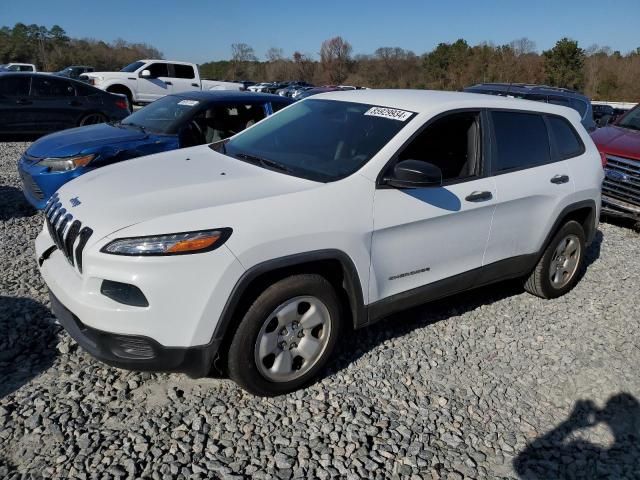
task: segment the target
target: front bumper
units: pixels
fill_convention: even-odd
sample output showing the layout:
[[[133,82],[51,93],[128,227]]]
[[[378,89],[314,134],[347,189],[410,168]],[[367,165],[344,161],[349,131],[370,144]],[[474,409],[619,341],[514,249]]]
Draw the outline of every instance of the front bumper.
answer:
[[[132,335],[114,334],[89,327],[60,302],[61,301],[49,290],[52,311],[60,323],[71,337],[86,351],[99,360],[109,365],[119,368],[140,371],[181,372],[195,378],[205,376],[209,373],[220,344],[220,340],[215,340],[207,345],[183,348],[177,347],[165,347],[151,338],[138,335]]]
[[[619,199],[608,196],[605,194],[602,195],[602,214],[623,218],[627,218],[635,220],[640,220],[640,205],[633,204]]]

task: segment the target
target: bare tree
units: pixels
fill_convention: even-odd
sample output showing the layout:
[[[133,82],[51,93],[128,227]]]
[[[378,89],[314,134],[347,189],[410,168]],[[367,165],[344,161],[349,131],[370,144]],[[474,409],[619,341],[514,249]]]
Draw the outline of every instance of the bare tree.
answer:
[[[342,83],[347,77],[351,61],[352,46],[340,36],[338,36],[324,41],[321,46],[320,55],[322,68],[327,75],[330,82],[338,84]]]
[[[283,50],[280,48],[272,47],[267,50],[267,51],[265,56],[267,60],[267,61],[272,62],[283,60],[284,58]]]
[[[252,47],[245,43],[235,43],[231,45],[232,58],[231,63],[231,74],[234,79],[242,76],[243,78],[247,73],[247,62],[256,62],[257,58]]]
[[[534,41],[531,40],[526,37],[522,37],[522,38],[511,41],[509,45],[513,50],[516,56],[526,55],[531,53],[535,53],[536,49],[536,45]]]

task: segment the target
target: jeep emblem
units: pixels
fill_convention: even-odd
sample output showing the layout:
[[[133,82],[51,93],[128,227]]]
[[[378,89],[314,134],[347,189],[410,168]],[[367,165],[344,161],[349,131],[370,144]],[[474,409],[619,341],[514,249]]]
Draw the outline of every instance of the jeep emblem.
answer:
[[[78,197],[74,197],[70,199],[70,203],[72,207],[76,207],[81,204],[81,202]]]

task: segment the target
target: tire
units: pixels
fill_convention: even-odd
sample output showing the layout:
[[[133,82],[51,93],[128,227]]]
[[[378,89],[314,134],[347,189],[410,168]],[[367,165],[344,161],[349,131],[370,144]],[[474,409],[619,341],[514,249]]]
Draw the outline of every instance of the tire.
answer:
[[[541,298],[548,299],[560,297],[569,291],[576,285],[583,267],[585,251],[585,234],[583,228],[578,222],[571,220],[564,224],[553,237],[535,268],[526,281],[524,287],[526,291]]]
[[[104,123],[107,121],[107,117],[103,114],[98,112],[94,112],[83,116],[80,120],[78,125],[81,126],[93,125],[95,124]]]
[[[248,309],[232,338],[228,353],[228,370],[230,378],[246,390],[258,396],[274,396],[294,391],[308,384],[325,364],[332,353],[340,333],[342,320],[340,302],[334,288],[324,277],[314,274],[299,274],[280,280],[263,291]]]

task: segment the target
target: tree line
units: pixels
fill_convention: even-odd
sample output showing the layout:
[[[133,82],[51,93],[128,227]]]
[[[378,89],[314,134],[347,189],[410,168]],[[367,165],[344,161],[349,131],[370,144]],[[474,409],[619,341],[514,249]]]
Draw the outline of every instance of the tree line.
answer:
[[[50,28],[34,24],[28,25],[21,23],[17,23],[12,27],[0,27],[0,63],[16,62],[33,63],[41,71],[58,71],[70,65],[86,65],[93,66],[99,70],[108,70],[119,69],[128,64],[141,58],[162,58],[162,53],[150,45],[137,43],[130,43],[120,39],[110,43],[93,39],[80,39],[70,38],[62,27],[55,25]]]
[[[380,47],[371,54],[354,54],[351,44],[340,36],[323,41],[317,60],[313,56],[296,51],[291,57],[284,57],[282,49],[269,48],[263,61],[258,59],[253,48],[245,43],[232,44],[230,60],[209,62],[201,65],[202,74],[219,79],[237,79],[259,81],[301,80],[316,84],[342,84],[366,86],[373,88],[408,88],[456,90],[481,82],[496,82],[544,84],[582,91],[594,100],[599,99],[614,101],[640,101],[640,48],[624,54],[595,44],[584,50],[574,39],[562,38],[551,49],[538,53],[534,42],[527,38],[521,38],[503,46],[484,43],[471,46],[463,38],[451,43],[440,43],[431,51],[420,55],[399,47]]]
[[[296,51],[288,58],[280,48],[270,48],[263,59],[259,59],[251,46],[245,43],[232,43],[230,59],[204,63],[200,66],[202,77],[217,79],[264,81],[301,80],[316,84],[345,84],[381,88],[421,88],[455,90],[480,82],[502,82],[543,84],[580,90],[593,99],[636,102],[640,99],[640,48],[623,54],[605,46],[593,45],[584,49],[574,40],[562,38],[549,50],[538,52],[533,41],[523,37],[502,46],[484,42],[473,46],[463,39],[437,45],[433,50],[421,54],[399,47],[380,47],[370,54],[354,54],[352,45],[340,36],[324,40],[317,55]],[[162,53],[150,45],[117,40],[110,43],[98,40],[70,38],[59,25],[50,27],[18,23],[11,27],[0,27],[0,63],[15,62],[35,63],[42,71],[55,71],[72,64],[92,65],[99,70],[118,69],[140,58],[163,58]]]

